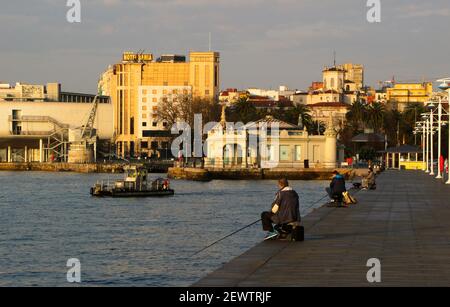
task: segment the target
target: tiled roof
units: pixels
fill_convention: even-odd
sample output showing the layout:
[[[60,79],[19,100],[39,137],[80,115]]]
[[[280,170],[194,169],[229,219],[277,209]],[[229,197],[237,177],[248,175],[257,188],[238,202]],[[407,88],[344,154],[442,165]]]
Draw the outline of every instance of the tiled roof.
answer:
[[[350,105],[349,104],[342,102],[321,102],[319,103],[314,104],[310,104],[307,106],[312,108],[317,107],[337,107],[335,108],[348,107],[349,109]]]
[[[272,116],[266,116],[266,117],[257,121],[253,123],[250,123],[246,125],[245,126],[246,129],[254,129],[259,124],[266,124],[270,129],[270,125],[274,123],[278,123],[279,125],[279,129],[282,130],[300,130],[300,127],[280,120],[275,118]]]

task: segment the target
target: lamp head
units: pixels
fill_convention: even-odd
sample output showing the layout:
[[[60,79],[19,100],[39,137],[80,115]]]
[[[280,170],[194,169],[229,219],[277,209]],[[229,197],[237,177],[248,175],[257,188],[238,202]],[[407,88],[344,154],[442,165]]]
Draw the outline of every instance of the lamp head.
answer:
[[[448,90],[450,87],[450,78],[446,78],[442,79],[436,81],[439,82],[440,82],[439,89],[443,90],[444,91]]]

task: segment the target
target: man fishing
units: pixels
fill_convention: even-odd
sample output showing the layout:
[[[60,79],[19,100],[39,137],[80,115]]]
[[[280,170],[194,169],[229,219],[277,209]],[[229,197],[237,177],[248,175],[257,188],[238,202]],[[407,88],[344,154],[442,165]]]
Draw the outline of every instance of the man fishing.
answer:
[[[272,210],[269,212],[263,212],[261,216],[262,220],[263,230],[268,232],[265,238],[267,240],[277,237],[280,233],[275,229],[282,230],[284,226],[294,222],[301,222],[299,200],[299,196],[289,185],[287,178],[283,178],[278,181],[279,192],[277,192],[276,197],[272,205]],[[274,229],[274,223],[276,226]]]
[[[326,190],[331,200],[333,200],[335,196],[340,196],[343,194],[342,193],[346,192],[346,186],[345,179],[337,170],[333,172],[333,178],[330,184],[330,188],[326,188]]]

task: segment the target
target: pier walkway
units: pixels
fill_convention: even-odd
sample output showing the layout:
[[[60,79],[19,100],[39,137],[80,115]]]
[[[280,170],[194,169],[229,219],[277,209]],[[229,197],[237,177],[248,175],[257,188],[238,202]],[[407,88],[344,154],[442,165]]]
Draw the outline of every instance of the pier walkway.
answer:
[[[422,172],[416,171],[387,171],[378,178],[376,191],[360,191],[356,196],[359,201],[358,205],[348,208],[331,208],[323,207],[307,216],[304,220],[306,231],[306,242],[263,242],[193,285],[197,287],[222,287],[333,286],[450,286],[450,187]],[[372,258],[378,258],[381,262],[381,283],[369,284],[366,277],[368,270],[367,261]]]

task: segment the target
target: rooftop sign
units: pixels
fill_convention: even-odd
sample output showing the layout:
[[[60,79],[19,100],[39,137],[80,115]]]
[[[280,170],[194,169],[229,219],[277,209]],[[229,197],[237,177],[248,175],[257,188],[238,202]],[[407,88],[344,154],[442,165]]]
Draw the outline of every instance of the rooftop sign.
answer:
[[[153,55],[151,54],[142,54],[144,53],[138,54],[130,52],[126,52],[124,53],[123,54],[123,61],[126,62],[137,62],[135,63],[144,62],[151,62],[153,59]]]

